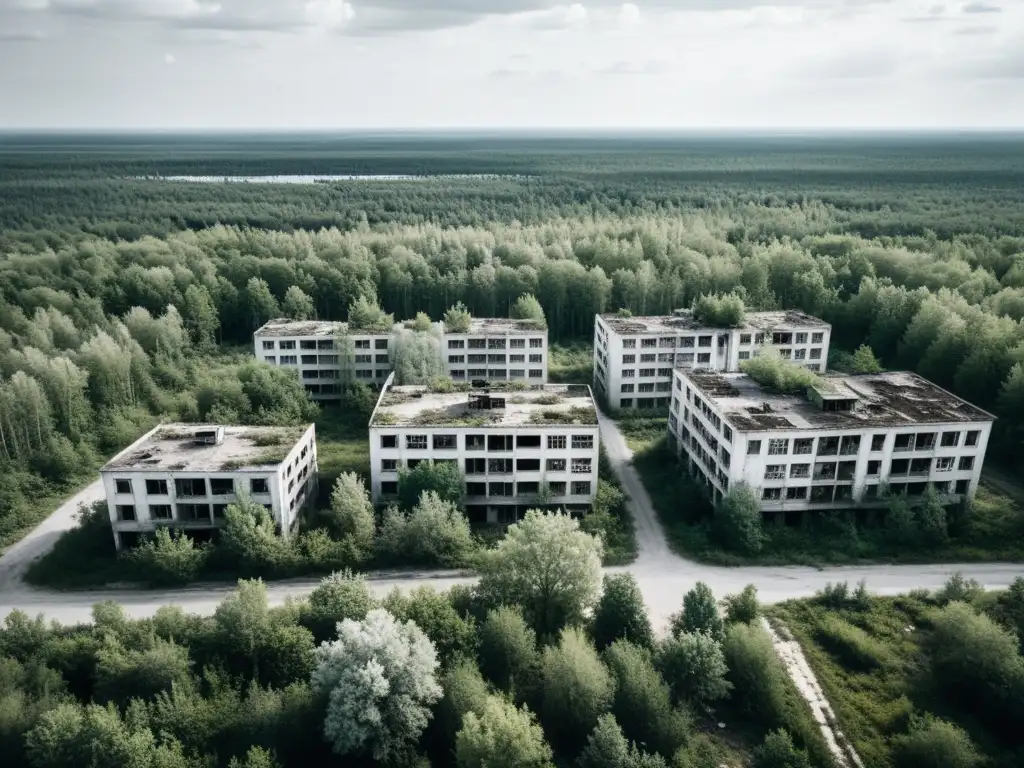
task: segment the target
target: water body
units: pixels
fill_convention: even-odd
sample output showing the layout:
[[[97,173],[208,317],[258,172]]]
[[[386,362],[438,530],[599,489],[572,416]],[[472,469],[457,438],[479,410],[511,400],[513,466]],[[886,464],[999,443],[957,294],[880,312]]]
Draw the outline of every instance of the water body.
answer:
[[[289,174],[289,175],[225,176],[185,175],[145,176],[134,178],[146,180],[198,183],[241,183],[264,184],[306,184],[329,183],[346,181],[422,181],[450,179],[455,180],[490,180],[520,178],[526,177],[495,174],[431,174],[417,175],[395,174],[336,174],[314,175]]]

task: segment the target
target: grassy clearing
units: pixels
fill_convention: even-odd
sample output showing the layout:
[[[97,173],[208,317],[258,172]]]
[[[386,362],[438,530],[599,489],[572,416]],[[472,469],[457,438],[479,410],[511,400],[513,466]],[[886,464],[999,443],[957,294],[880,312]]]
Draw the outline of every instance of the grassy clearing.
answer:
[[[782,622],[799,642],[835,712],[839,726],[868,767],[883,768],[894,765],[894,738],[907,732],[912,714],[929,713],[951,721],[966,731],[992,768],[1019,765],[1024,754],[999,741],[971,711],[939,693],[931,678],[930,659],[931,616],[938,603],[926,593],[895,597],[869,597],[864,605],[848,599],[843,606],[827,605],[817,599],[786,602],[769,608],[769,616]]]
[[[590,344],[579,342],[569,344],[551,343],[549,349],[549,382],[554,383],[567,383],[591,385],[593,380],[593,350]]]

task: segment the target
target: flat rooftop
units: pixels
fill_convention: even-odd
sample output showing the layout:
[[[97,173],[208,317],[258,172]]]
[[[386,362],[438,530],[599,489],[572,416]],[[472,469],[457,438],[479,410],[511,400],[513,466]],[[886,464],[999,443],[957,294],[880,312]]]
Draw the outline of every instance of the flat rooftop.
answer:
[[[516,334],[547,335],[547,328],[536,324],[532,321],[507,318],[479,318],[473,317],[471,327],[467,335],[478,334],[484,335],[489,334]]]
[[[854,411],[823,411],[801,394],[786,395],[767,389],[743,373],[704,373],[684,372],[685,376],[700,394],[713,403],[724,415],[729,424],[739,431],[760,431],[796,429],[855,429],[874,426],[891,427],[946,423],[992,421],[996,417],[949,393],[914,373],[904,372],[852,375],[822,375],[828,399],[856,398],[858,402]]]
[[[681,332],[734,330],[730,328],[707,326],[695,320],[691,310],[678,310],[671,315],[659,316],[621,317],[616,314],[602,314],[602,318],[608,326],[618,334],[657,334],[674,335]],[[804,328],[831,328],[830,324],[818,318],[797,310],[782,311],[746,312],[744,324],[737,330],[762,331],[770,329],[786,331]]]
[[[347,330],[347,323],[336,321],[297,321],[282,318],[271,320],[255,331],[254,336],[257,338],[302,336],[332,338]]]
[[[171,424],[163,425],[137,441],[103,467],[100,471],[181,471],[203,473],[254,470],[265,470],[279,465],[310,426],[287,427],[224,426],[222,440],[216,444],[197,442],[198,433],[213,433],[219,429],[219,425]]]
[[[497,427],[561,425],[597,425],[597,413],[590,387],[583,385],[548,385],[523,389],[496,383],[488,388],[471,389],[459,386],[457,391],[447,392],[431,391],[427,386],[394,386],[385,390],[371,422],[371,427],[402,426],[445,427]],[[491,397],[490,408],[480,401]],[[480,408],[471,408],[471,402],[479,404]],[[495,408],[494,399],[503,402]]]

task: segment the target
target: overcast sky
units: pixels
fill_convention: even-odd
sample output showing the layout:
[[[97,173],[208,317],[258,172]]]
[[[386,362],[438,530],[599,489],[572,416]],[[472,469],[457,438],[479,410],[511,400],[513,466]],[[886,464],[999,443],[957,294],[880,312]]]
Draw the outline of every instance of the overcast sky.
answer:
[[[628,3],[606,0],[562,4],[541,0],[0,0],[0,128],[427,128],[436,127],[879,128],[1024,128],[1024,0],[941,2],[934,0],[651,0]]]

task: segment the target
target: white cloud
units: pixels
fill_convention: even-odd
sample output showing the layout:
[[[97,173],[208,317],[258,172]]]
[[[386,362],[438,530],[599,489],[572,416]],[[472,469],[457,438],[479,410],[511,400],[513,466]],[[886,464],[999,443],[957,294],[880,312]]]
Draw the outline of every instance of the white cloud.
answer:
[[[639,6],[634,3],[628,2],[621,5],[619,13],[620,19],[624,24],[633,24],[639,21],[641,14]]]
[[[164,60],[165,64],[170,65],[174,65],[177,60],[173,54],[169,53],[164,53]]]
[[[309,0],[304,7],[304,18],[313,26],[317,28],[333,30],[343,27],[355,17],[355,11],[352,4],[343,0]]]

